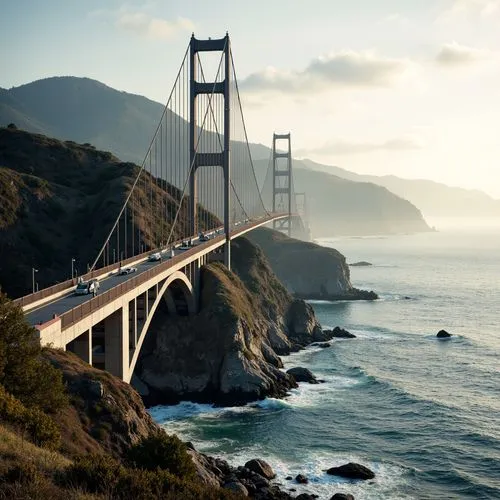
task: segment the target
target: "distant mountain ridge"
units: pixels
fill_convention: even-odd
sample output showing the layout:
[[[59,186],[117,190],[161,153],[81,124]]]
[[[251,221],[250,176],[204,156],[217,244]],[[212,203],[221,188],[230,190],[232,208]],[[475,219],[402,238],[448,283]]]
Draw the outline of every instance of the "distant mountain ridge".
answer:
[[[163,111],[163,105],[137,95],[118,91],[90,78],[64,77],[52,77],[0,92],[0,126],[13,122],[22,129],[80,143],[89,143],[100,149],[110,151],[120,159],[140,164]],[[306,191],[311,201],[314,236],[326,236],[332,234],[373,234],[402,232],[425,231],[429,229],[418,209],[406,201],[384,189],[369,183],[349,182],[328,173],[305,175],[296,168],[296,191]],[[270,153],[270,148],[259,144],[250,144],[251,149],[256,165],[258,178],[264,178]],[[299,167],[302,163],[294,162],[295,167]],[[307,169],[310,165],[302,165]]]
[[[419,207],[426,216],[458,217],[463,216],[467,217],[482,216],[500,216],[500,201],[479,190],[449,186],[435,181],[424,179],[406,179],[391,175],[378,176],[358,174],[336,166],[321,164],[304,158],[298,163],[306,168],[327,173],[356,182],[370,182],[384,187],[395,194],[409,201]]]

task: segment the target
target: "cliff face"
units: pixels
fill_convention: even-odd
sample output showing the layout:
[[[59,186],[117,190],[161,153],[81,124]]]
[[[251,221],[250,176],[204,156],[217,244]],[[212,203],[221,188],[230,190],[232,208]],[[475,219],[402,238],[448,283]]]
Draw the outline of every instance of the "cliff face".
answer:
[[[109,373],[92,367],[72,353],[49,349],[43,354],[55,367],[62,371],[71,403],[54,417],[61,431],[62,453],[72,456],[84,453],[107,453],[120,458],[128,448],[142,439],[154,434],[157,430],[157,426],[145,409],[141,398],[132,387]]]
[[[332,300],[345,299],[349,300],[360,299],[377,299],[376,293],[359,290],[353,287],[350,281],[350,270],[345,258],[341,253],[334,249],[323,247],[314,243],[305,242],[288,237],[280,232],[264,228],[260,228],[251,232],[249,236],[250,240],[261,247],[278,279],[282,282],[290,293],[296,297],[306,299]]]
[[[283,367],[278,354],[286,354],[316,340],[324,340],[324,335],[309,305],[292,298],[271,270],[262,252],[243,237],[233,244],[233,273],[220,264],[209,264],[201,270],[201,299],[200,312],[194,317],[169,317],[165,308],[157,312],[149,334],[143,346],[135,374],[140,381],[136,383],[147,403],[174,402],[184,399],[228,405],[241,404],[268,396],[282,397],[296,382],[278,368]]]

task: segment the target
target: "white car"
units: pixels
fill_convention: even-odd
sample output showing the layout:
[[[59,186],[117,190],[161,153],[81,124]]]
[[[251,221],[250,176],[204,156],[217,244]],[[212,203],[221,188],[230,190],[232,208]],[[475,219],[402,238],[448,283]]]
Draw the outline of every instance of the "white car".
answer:
[[[128,266],[129,267],[121,267],[118,272],[118,275],[127,275],[133,273],[137,271],[137,268]]]
[[[161,261],[161,254],[160,252],[156,252],[151,254],[150,254],[148,258],[148,261],[153,262],[157,261]]]
[[[98,280],[96,279],[92,279],[88,281],[83,281],[77,284],[77,286],[74,291],[75,295],[77,295],[96,294],[98,290],[100,285]]]
[[[203,233],[200,233],[199,236],[199,241],[201,242],[205,242],[209,240],[209,236]]]

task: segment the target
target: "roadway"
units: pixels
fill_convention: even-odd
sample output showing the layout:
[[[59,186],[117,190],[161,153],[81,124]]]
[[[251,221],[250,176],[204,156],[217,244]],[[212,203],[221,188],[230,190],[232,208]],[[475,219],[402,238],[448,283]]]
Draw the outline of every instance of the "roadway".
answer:
[[[32,325],[43,323],[53,318],[54,315],[60,315],[92,299],[93,294],[79,295],[75,295],[73,288],[68,294],[28,312],[25,316],[28,322]],[[164,262],[170,258],[170,251],[162,251],[162,261],[146,261],[130,266],[123,267],[135,267],[138,271],[125,275],[119,275],[117,271],[113,272],[107,277],[99,280],[100,286],[97,294],[102,293]],[[178,245],[174,251],[177,256],[187,249],[181,250]],[[197,238],[192,240],[194,247],[200,243]]]

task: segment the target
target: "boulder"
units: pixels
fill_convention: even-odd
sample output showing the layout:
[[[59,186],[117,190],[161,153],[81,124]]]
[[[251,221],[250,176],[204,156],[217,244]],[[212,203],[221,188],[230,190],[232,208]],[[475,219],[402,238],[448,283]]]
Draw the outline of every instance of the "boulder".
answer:
[[[372,479],[376,476],[370,469],[360,464],[354,463],[353,462],[337,467],[333,467],[327,470],[327,474],[334,475],[346,478],[353,479],[358,479],[365,480]]]
[[[342,328],[338,326],[337,326],[332,330],[327,330],[324,332],[328,332],[329,335],[331,335],[331,338],[355,338],[357,337],[353,334]]]
[[[317,498],[318,498],[318,496],[313,494],[303,493],[294,498],[296,499],[294,500],[313,500]]]
[[[355,500],[353,495],[348,493],[337,493],[333,495],[330,500]]]
[[[450,338],[452,335],[445,330],[441,330],[437,333],[436,337],[439,338]]]
[[[227,483],[224,486],[225,489],[228,489],[235,492],[236,493],[246,497],[248,496],[248,491],[246,487],[241,483],[237,481],[233,482]]]
[[[271,467],[268,463],[261,459],[253,459],[245,463],[245,468],[249,469],[249,470],[254,472],[269,480],[274,478],[276,475]]]
[[[295,478],[296,482],[300,484],[306,484],[310,481],[308,479],[305,475],[301,474],[298,474]]]
[[[306,368],[300,367],[296,367],[289,369],[286,373],[294,378],[295,382],[307,382],[313,384],[317,384],[318,382],[316,378],[310,370]]]

